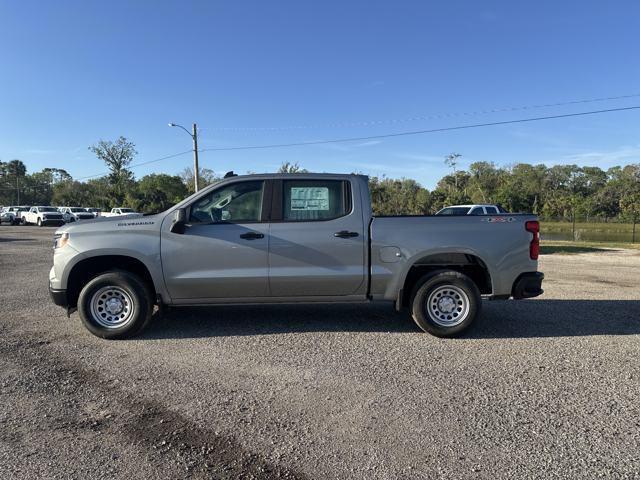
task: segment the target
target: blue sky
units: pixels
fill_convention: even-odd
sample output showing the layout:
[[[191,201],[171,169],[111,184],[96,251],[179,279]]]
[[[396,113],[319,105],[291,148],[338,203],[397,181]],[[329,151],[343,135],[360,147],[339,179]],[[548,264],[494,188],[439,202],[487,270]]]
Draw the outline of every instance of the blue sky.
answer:
[[[75,178],[101,173],[105,168],[86,148],[95,141],[124,135],[137,143],[138,163],[190,149],[190,139],[182,130],[168,128],[167,123],[199,123],[201,149],[363,136],[640,104],[640,98],[479,115],[456,115],[461,113],[640,93],[640,3],[636,1],[600,2],[568,1],[449,1],[445,2],[307,1],[64,1],[54,2],[1,0],[0,11],[0,160],[20,158],[32,172],[48,166],[66,168]],[[442,158],[453,151],[463,154],[462,167],[480,159],[506,165],[517,162],[572,163],[607,166],[640,161],[640,110],[609,114],[370,141],[276,149],[201,153],[201,165],[219,172],[274,171],[283,161],[296,162],[313,171],[351,172],[415,178],[429,188],[447,171]],[[137,177],[152,172],[176,173],[192,163],[190,154],[133,169]],[[411,120],[445,114],[453,116]]]

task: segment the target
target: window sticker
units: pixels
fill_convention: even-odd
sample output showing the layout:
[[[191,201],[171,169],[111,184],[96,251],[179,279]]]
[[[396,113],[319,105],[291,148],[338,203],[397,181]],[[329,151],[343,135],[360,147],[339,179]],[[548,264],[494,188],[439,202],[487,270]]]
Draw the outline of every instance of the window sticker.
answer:
[[[325,211],[329,210],[329,191],[328,187],[291,187],[291,210],[318,211],[324,210]]]

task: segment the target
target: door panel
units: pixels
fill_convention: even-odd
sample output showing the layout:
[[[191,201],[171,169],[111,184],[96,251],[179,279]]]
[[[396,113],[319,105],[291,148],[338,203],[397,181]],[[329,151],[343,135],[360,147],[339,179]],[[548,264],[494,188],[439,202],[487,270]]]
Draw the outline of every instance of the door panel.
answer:
[[[238,181],[225,183],[194,200],[187,208],[188,222],[182,234],[170,232],[170,222],[164,222],[161,247],[163,271],[167,288],[173,299],[201,299],[263,297],[268,295],[268,258],[269,224],[261,222],[263,216],[264,181]]]
[[[167,288],[171,296],[176,299],[213,298],[227,297],[234,298],[267,296],[268,292],[268,271],[267,264],[269,229],[267,224],[213,224],[188,226],[183,234],[174,234],[168,231],[163,234],[162,245],[162,259]],[[263,238],[250,238],[261,235]]]
[[[334,198],[331,182],[315,181],[281,182],[280,187],[285,191],[280,195],[274,194],[274,199],[280,203],[280,215],[274,215],[279,221],[272,221],[270,228],[269,263],[269,282],[271,295],[279,297],[312,296],[336,296],[364,294],[366,288],[365,275],[365,232],[360,210],[337,218],[322,220],[317,219],[341,214],[352,204],[352,200],[336,206],[341,200]]]

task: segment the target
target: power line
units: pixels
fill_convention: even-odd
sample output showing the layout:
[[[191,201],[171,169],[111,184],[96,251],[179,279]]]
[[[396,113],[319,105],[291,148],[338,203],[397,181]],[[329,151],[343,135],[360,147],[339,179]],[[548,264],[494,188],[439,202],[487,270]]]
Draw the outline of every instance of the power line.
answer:
[[[335,128],[385,125],[427,120],[485,115],[495,113],[502,113],[547,108],[580,104],[618,100],[640,97],[640,93],[634,93],[632,94],[575,100],[543,104],[537,104],[524,106],[506,107],[473,111],[454,113],[445,113],[419,116],[395,119],[364,121],[348,122],[337,122],[321,125],[309,125],[270,127],[214,127],[201,130],[222,131],[249,131],[253,132],[264,131],[280,131],[325,128]]]
[[[349,142],[356,141],[362,141],[407,136],[485,127],[532,122],[556,119],[634,110],[640,109],[640,106],[633,106],[589,111],[518,119],[453,126],[430,129],[410,131],[368,136],[333,139],[291,143],[259,145],[254,145],[230,147],[208,148],[200,149],[199,152],[216,151],[227,151],[260,149],[279,148]],[[128,168],[133,168],[158,162],[187,154],[191,154],[194,150],[188,150],[155,159],[131,165]],[[77,178],[74,180],[81,180],[103,176],[108,174],[107,172]]]
[[[416,135],[467,129],[493,126],[522,123],[564,118],[591,115],[630,110],[640,109],[640,106],[631,106],[608,109],[554,115],[483,123],[454,126],[412,131],[367,136],[302,142],[277,144],[257,145],[231,147],[205,148],[200,152],[213,151],[227,151],[256,149],[279,148],[313,145],[337,143],[371,140]]]

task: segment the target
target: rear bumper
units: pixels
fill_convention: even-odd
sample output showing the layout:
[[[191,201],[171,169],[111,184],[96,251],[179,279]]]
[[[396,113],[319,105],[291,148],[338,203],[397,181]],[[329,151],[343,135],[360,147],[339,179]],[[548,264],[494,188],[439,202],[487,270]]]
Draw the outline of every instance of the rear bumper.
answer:
[[[49,285],[49,293],[52,300],[54,304],[62,307],[67,308],[68,306],[67,290],[54,289]]]
[[[522,299],[535,297],[540,295],[544,292],[541,286],[545,275],[541,272],[528,272],[520,275],[514,283],[512,290],[512,295],[514,299]]]

